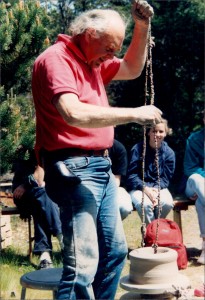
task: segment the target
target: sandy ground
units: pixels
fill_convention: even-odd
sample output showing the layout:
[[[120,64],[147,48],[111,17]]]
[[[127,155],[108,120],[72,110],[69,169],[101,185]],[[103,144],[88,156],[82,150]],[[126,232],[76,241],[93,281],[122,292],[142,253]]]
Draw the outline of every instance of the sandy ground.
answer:
[[[198,221],[194,205],[193,207],[191,205],[187,211],[182,211],[182,221],[183,235],[184,243],[187,249],[188,259],[188,267],[184,270],[180,270],[179,273],[189,279],[191,288],[186,290],[181,290],[182,295],[179,299],[187,300],[200,299],[204,299],[204,297],[194,297],[194,288],[201,286],[205,279],[205,266],[197,263],[197,260],[201,252],[202,240],[200,237]],[[126,290],[125,292],[120,288],[117,294],[117,299],[126,300],[131,299],[145,299],[137,295],[133,298],[133,294],[129,294]],[[122,273],[122,277],[124,274],[125,276],[129,274],[129,267],[125,267]],[[173,220],[173,211],[166,217]],[[160,300],[159,296],[153,299]],[[167,299],[166,297],[161,299]],[[129,246],[129,240],[128,243]]]

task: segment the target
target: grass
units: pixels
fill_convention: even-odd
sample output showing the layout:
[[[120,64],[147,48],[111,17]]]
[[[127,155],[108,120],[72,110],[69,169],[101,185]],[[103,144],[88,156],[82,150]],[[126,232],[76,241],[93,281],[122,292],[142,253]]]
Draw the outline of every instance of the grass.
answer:
[[[20,277],[26,273],[37,269],[38,261],[38,257],[34,256],[32,258],[32,264],[29,260],[27,255],[28,245],[27,237],[28,237],[26,230],[28,230],[27,223],[23,222],[19,217],[13,216],[12,219],[13,241],[13,245],[1,251],[0,262],[1,268],[0,272],[1,276],[0,280],[1,284],[0,289],[0,300],[19,300],[21,292]],[[141,234],[140,232],[141,222],[138,215],[134,210],[123,222],[126,237],[129,251],[141,247]],[[194,230],[198,230],[198,224],[196,229],[194,224],[198,221],[194,207],[188,211],[183,213],[183,224],[189,224],[189,226],[184,226],[185,241],[188,247],[190,241],[194,240],[195,236],[199,234]],[[182,270],[182,274],[190,276],[195,281],[194,285],[197,285],[199,281],[198,277],[202,276],[204,272],[203,266],[199,266],[195,263],[196,257],[194,257],[189,264],[189,268],[185,270]],[[27,289],[26,296],[26,300],[48,300],[52,299],[52,291],[43,291]],[[59,245],[56,238],[53,238],[53,259],[54,267],[61,267],[62,263]],[[129,260],[127,260],[121,275],[122,277],[129,274]],[[119,286],[116,295],[116,299],[120,299],[121,296],[127,293],[126,291]],[[169,219],[173,219],[172,212],[168,217]]]
[[[12,218],[13,240],[13,245],[1,251],[0,262],[1,267],[0,272],[0,280],[1,284],[0,289],[0,300],[20,300],[21,286],[19,281],[21,276],[26,273],[35,270],[38,264],[38,257],[33,256],[31,265],[27,256],[28,244],[26,240],[28,236],[26,232],[28,225],[17,217],[13,216]],[[201,278],[204,277],[204,265],[197,265],[196,261],[200,251],[195,248],[192,248],[194,244],[200,242],[198,223],[196,212],[194,207],[192,207],[187,211],[183,211],[182,217],[183,219],[183,224],[184,242],[188,249],[190,258],[188,268],[179,272],[189,277],[193,286],[197,286],[201,284]],[[141,246],[141,235],[140,230],[141,222],[135,210],[123,222],[129,250],[135,249]],[[28,300],[48,300],[52,299],[52,291],[43,291],[27,289],[26,298]],[[53,262],[55,267],[59,267],[62,266],[61,256],[56,238],[53,238],[53,244],[54,248],[53,255]],[[129,261],[128,259],[122,273],[122,277],[129,274]],[[116,295],[116,299],[120,299],[121,296],[127,293],[127,292],[119,287]],[[172,212],[168,217],[169,219],[173,219]]]
[[[38,261],[38,257],[34,256],[32,259],[32,263],[29,261],[27,255],[25,255],[25,249],[19,248],[10,247],[1,251],[1,256],[0,260],[1,266],[1,291],[0,298],[1,300],[14,299],[20,299],[21,290],[21,286],[19,282],[21,276],[26,273],[33,271],[37,269]],[[46,291],[42,291],[27,289],[26,295],[26,299],[52,299],[52,292]],[[53,257],[54,267],[58,267],[61,266],[61,256],[59,251],[54,250]]]
[[[20,299],[21,289],[20,280],[19,282],[21,276],[26,273],[37,269],[38,261],[38,257],[34,256],[32,258],[32,263],[28,260],[27,251],[28,247],[27,242],[24,242],[26,233],[24,229],[25,227],[27,230],[26,223],[19,219],[19,217],[12,217],[13,239],[19,239],[18,234],[16,234],[16,230],[20,230],[20,239],[22,235],[24,240],[20,240],[13,242],[14,245],[2,250],[0,258],[1,270],[1,275],[0,300]],[[128,245],[129,249],[133,249],[139,246],[141,241],[140,230],[140,222],[139,218],[135,212],[134,212],[126,218],[123,222],[124,227]],[[34,300],[41,299],[52,299],[52,292],[48,291],[41,291],[37,290],[27,289],[26,295],[26,299]],[[54,267],[61,267],[62,265],[60,250],[58,244],[54,237],[53,244],[54,247],[53,252],[53,259]],[[129,267],[127,263],[122,272],[122,276],[127,275],[129,271]],[[126,292],[119,287],[117,297]],[[17,236],[16,238],[15,233]]]

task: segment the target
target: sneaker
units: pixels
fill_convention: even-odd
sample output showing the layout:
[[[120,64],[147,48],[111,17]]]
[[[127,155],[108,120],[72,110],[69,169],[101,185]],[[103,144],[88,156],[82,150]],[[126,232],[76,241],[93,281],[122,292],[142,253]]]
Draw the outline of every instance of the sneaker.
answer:
[[[41,260],[38,268],[41,269],[53,268],[53,264],[52,261],[49,261],[45,259],[44,259],[42,260]]]
[[[205,286],[203,283],[203,285],[199,287],[194,290],[194,296],[199,297],[204,297],[205,295]]]
[[[197,263],[204,265],[205,265],[205,249],[202,249],[201,255],[200,256],[197,261]]]

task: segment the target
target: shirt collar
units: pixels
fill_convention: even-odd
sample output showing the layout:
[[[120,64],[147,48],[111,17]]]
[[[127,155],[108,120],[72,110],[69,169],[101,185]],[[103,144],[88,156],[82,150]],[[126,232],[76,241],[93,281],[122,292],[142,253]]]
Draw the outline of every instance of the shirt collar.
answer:
[[[87,63],[86,59],[84,55],[80,49],[72,42],[71,36],[69,36],[65,34],[59,34],[57,40],[57,42],[64,42],[67,48],[71,51],[77,56],[84,62]]]

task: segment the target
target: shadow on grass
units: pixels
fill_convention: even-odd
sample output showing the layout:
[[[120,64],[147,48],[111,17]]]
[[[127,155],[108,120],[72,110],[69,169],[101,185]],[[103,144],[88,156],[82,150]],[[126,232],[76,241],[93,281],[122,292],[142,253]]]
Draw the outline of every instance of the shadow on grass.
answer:
[[[196,259],[200,256],[201,252],[202,251],[196,248],[192,248],[194,247],[190,248],[187,248],[187,252],[188,260],[191,260]]]
[[[17,252],[15,249],[11,248],[7,248],[2,250],[1,251],[1,255],[0,260],[1,264],[13,265],[20,266],[24,265],[28,265],[30,264],[29,259],[29,257]]]
[[[11,247],[1,250],[0,260],[0,264],[3,265],[7,265],[19,267],[25,266],[23,267],[31,267],[35,269],[38,269],[38,256],[33,255],[31,261],[29,260],[29,256],[26,255],[18,252],[19,251]],[[55,252],[54,250],[52,257],[54,266],[57,267],[61,267],[62,265],[62,257],[61,252]],[[36,260],[37,262],[37,263],[35,262]]]

